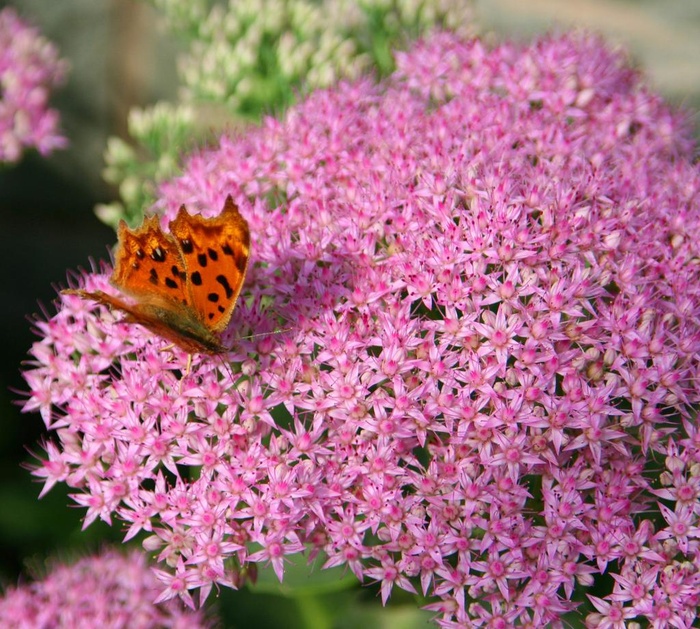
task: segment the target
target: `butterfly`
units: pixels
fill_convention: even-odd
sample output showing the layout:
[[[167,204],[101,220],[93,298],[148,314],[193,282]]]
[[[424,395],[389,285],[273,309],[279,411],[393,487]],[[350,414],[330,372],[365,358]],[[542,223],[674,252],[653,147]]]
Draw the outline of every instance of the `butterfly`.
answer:
[[[100,291],[91,292],[81,289],[70,289],[62,292],[98,302],[126,314],[124,321],[141,325],[190,353],[220,354],[229,350],[222,343],[220,335],[228,326],[245,278],[250,252],[250,227],[229,195],[220,214],[212,218],[189,214],[183,204],[169,227],[169,234],[162,231],[157,216],[146,218],[140,227],[132,230],[122,220],[119,226],[114,270],[110,279],[111,284],[127,297],[133,298],[134,304]]]

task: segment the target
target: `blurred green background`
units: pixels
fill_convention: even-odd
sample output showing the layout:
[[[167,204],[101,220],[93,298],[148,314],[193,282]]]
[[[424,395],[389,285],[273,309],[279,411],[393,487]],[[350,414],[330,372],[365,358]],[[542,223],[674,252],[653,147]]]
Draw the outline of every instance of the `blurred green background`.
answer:
[[[178,43],[160,28],[158,12],[149,4],[136,0],[19,0],[0,4],[14,6],[23,18],[37,25],[72,65],[66,85],[54,95],[53,105],[61,111],[63,130],[71,145],[47,159],[28,153],[18,165],[0,170],[0,267],[3,271],[0,286],[0,425],[0,583],[14,583],[28,568],[40,571],[45,557],[58,553],[62,558],[97,548],[106,540],[120,541],[121,530],[96,523],[84,533],[80,531],[82,511],[71,508],[64,487],[56,487],[40,501],[36,500],[41,487],[22,466],[32,460],[31,451],[38,452],[44,426],[38,414],[22,415],[19,407],[25,386],[19,371],[34,337],[29,317],[44,310],[52,314],[56,287],[64,284],[67,271],[107,257],[115,235],[93,215],[94,205],[117,199],[117,193],[100,178],[107,137],[116,135],[126,139],[126,120],[129,109],[163,100],[176,101]],[[523,40],[548,30],[576,26],[588,27],[625,46],[652,83],[671,102],[695,113],[700,107],[700,8],[699,0],[527,0],[484,0],[475,3],[476,30],[495,40],[510,36]],[[302,611],[298,603],[269,605],[272,594],[247,594],[237,594],[237,617],[228,619],[231,625],[279,626],[280,619],[298,618],[299,626],[308,626],[314,610]],[[337,600],[329,593],[328,605],[355,605],[363,598],[374,599],[376,592],[370,589]],[[400,605],[394,609],[391,626],[412,626],[417,619],[402,618]],[[362,623],[368,626],[380,626],[368,617]]]

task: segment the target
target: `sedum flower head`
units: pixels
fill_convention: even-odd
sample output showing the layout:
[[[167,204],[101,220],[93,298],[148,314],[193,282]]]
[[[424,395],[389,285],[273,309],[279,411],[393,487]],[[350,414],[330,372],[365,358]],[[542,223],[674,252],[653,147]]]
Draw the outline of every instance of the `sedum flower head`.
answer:
[[[5,8],[0,13],[0,163],[12,163],[18,161],[26,148],[34,148],[46,156],[55,149],[64,147],[66,143],[58,128],[59,120],[58,112],[48,107],[49,91],[62,82],[67,68],[66,63],[60,60],[55,46],[46,40],[37,29],[28,25],[20,19],[12,8]]]
[[[286,556],[304,550],[326,566],[347,566],[360,580],[379,582],[384,602],[395,588],[424,593],[441,626],[556,626],[580,601],[580,586],[598,585],[593,626],[620,626],[618,618],[693,624],[700,592],[698,513],[700,437],[697,420],[700,283],[698,246],[700,178],[684,122],[646,89],[624,59],[591,36],[573,35],[544,39],[524,48],[506,43],[491,49],[441,33],[398,56],[398,71],[382,84],[360,81],[317,92],[276,120],[268,117],[260,127],[191,158],[183,176],[163,186],[160,207],[170,219],[182,202],[211,216],[230,192],[238,200],[254,234],[251,266],[232,324],[233,349],[225,361],[195,355],[190,371],[180,351],[163,351],[165,341],[88,302],[64,295],[54,318],[37,324],[40,336],[25,374],[31,392],[24,410],[38,410],[54,436],[36,473],[49,487],[66,482],[86,512],[85,524],[119,518],[161,562],[162,598],[208,592],[214,583],[236,587],[249,564],[270,564],[282,580]],[[105,273],[90,273],[79,279],[90,290],[110,290]]]
[[[188,610],[174,601],[158,604],[152,603],[158,594],[158,582],[146,563],[143,554],[133,551],[126,556],[112,551],[82,559],[71,565],[56,565],[41,579],[6,590],[0,598],[0,626],[21,629],[63,628],[80,629],[107,627],[114,629],[197,629],[209,626],[202,613]]]

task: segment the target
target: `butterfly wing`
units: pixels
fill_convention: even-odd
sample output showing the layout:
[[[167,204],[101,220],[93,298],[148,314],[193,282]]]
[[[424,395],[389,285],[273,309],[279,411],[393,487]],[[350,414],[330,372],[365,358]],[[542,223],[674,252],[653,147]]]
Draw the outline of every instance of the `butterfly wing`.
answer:
[[[82,298],[96,301],[110,308],[119,310],[125,314],[124,322],[140,324],[160,336],[177,345],[188,353],[204,353],[215,354],[223,352],[226,348],[222,345],[218,337],[208,330],[192,313],[191,309],[187,306],[160,299],[156,297],[149,297],[134,304],[130,304],[119,298],[100,291],[91,292],[80,289],[63,290],[61,294],[76,295]]]
[[[121,221],[118,230],[118,245],[115,255],[115,266],[110,282],[122,292],[139,300],[153,300],[167,303],[171,302],[178,305],[189,305],[189,297],[185,280],[186,274],[185,262],[176,241],[169,235],[162,231],[157,216],[152,216],[144,220],[142,226],[134,230],[129,229],[125,222]]]
[[[199,215],[190,216],[183,205],[170,225],[170,232],[182,255],[186,272],[187,302],[210,330],[220,333],[227,327],[243,284],[250,254],[250,234],[248,224],[229,195],[219,216],[207,219]]]

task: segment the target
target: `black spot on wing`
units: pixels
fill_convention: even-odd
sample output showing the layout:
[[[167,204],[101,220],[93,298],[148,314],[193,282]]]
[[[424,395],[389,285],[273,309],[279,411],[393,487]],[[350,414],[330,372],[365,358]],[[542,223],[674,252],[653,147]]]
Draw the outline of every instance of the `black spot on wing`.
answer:
[[[225,308],[223,306],[219,305],[217,308],[218,311],[223,314],[225,312]]]
[[[165,283],[167,287],[173,289],[177,289],[178,285],[176,281],[169,277],[165,279]]]
[[[204,268],[205,267],[206,267],[208,262],[206,254],[201,253],[197,255],[197,259],[200,266]]]
[[[160,246],[156,246],[151,252],[150,257],[155,261],[160,263],[166,261],[166,254],[164,250]]]
[[[207,252],[209,257],[212,261],[217,261],[218,259],[218,255],[216,251],[210,248],[209,247]]]
[[[209,293],[207,296],[207,298],[210,302],[215,303],[219,301],[219,297],[218,293]]]
[[[158,285],[159,281],[158,274],[156,270],[157,269],[151,268],[149,275],[149,282],[155,285]]]
[[[234,292],[229,283],[227,279],[224,275],[217,275],[216,280],[224,289],[227,299],[231,299]]]
[[[186,254],[191,254],[193,251],[193,242],[188,239],[183,239],[179,241],[183,253]]]
[[[202,279],[201,275],[199,271],[195,271],[190,276],[192,284],[196,286],[201,286],[202,284]]]
[[[234,255],[234,262],[236,267],[242,275],[245,271],[247,263],[247,259],[242,250],[238,252],[238,255]]]
[[[145,256],[145,254],[141,248],[137,249],[135,255],[138,257],[136,258],[143,259]]]
[[[230,246],[226,242],[222,247],[222,251],[225,255],[232,256],[233,256],[233,251]]]

